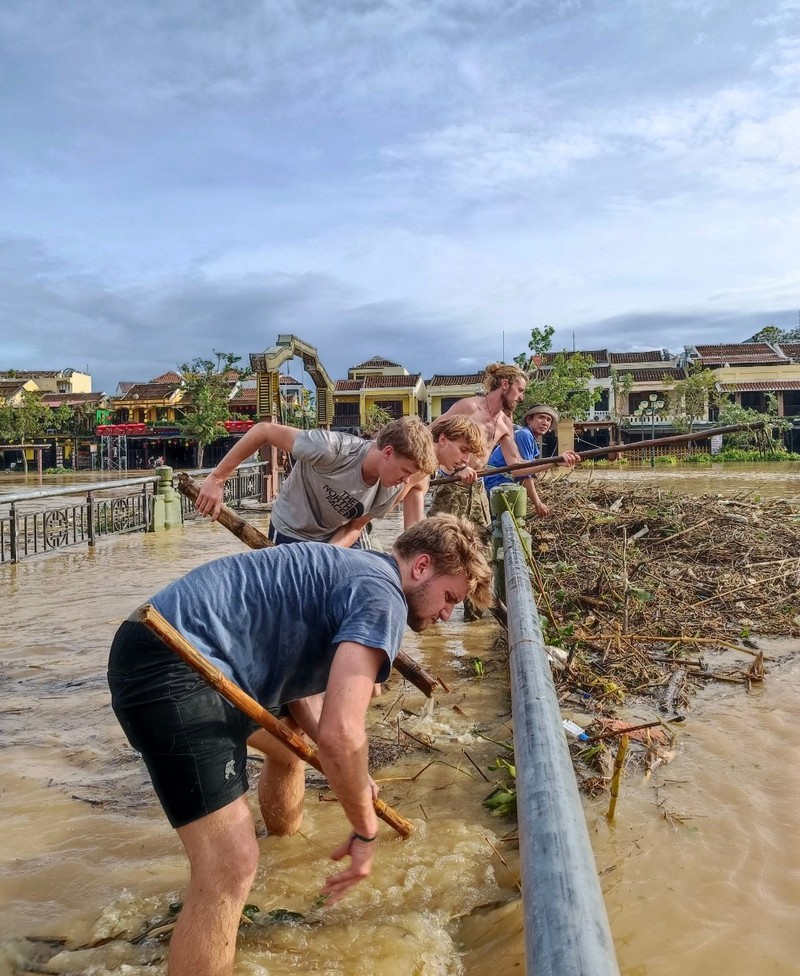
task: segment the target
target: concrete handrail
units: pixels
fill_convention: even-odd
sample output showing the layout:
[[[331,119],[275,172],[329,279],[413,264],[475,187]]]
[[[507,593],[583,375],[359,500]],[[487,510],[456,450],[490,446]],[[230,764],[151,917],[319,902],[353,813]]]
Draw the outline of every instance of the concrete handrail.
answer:
[[[505,511],[501,517],[503,539],[513,715],[517,802],[527,973],[536,976],[618,976],[619,970],[577,785],[564,730],[524,554],[511,514]]]

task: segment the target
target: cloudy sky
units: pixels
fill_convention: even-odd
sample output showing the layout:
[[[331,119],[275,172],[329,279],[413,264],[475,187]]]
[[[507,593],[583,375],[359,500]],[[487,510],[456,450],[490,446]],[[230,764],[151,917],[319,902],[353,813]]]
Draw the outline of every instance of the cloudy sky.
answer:
[[[294,333],[314,345],[334,379],[373,354],[395,359],[414,372],[470,372],[525,349],[532,327],[555,326],[555,348],[680,349],[687,342],[741,341],[763,326],[797,327],[800,304],[800,0],[113,0],[2,0],[0,15],[0,368],[89,368],[96,388],[113,392],[119,380],[144,380],[213,349],[246,355],[273,345],[279,333]]]

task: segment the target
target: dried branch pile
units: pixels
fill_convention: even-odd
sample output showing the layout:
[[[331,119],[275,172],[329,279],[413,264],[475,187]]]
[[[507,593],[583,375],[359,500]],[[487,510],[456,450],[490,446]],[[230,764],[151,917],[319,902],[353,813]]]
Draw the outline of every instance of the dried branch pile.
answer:
[[[548,496],[552,516],[544,520],[528,517],[536,569],[537,603],[544,619],[547,642],[569,651],[571,664],[560,675],[560,692],[579,692],[603,711],[632,694],[656,697],[665,711],[672,711],[681,703],[687,678],[702,681],[712,678],[745,683],[761,678],[761,658],[754,660],[752,636],[788,636],[800,634],[800,513],[786,501],[679,495],[650,486],[583,485],[562,481]],[[726,654],[729,662],[710,667],[704,658],[716,650],[740,650],[742,654]]]

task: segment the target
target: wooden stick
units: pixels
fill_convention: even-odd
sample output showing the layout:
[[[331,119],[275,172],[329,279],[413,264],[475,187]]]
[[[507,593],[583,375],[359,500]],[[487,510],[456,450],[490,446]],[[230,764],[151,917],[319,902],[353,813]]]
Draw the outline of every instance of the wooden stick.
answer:
[[[621,444],[580,452],[581,461],[604,457],[610,454],[622,453],[659,446],[687,443],[694,441],[707,439],[716,435],[723,435],[744,430],[759,430],[765,427],[765,422],[753,422],[755,423],[725,426],[685,435],[677,435]],[[478,477],[507,473],[524,469],[534,468],[557,464],[564,462],[564,454],[552,457],[520,462],[495,468],[486,468],[478,472]],[[431,480],[430,486],[454,482],[460,480],[457,476],[448,476]]]
[[[222,504],[217,520],[252,549],[268,548],[275,545],[268,536],[242,518],[228,507]],[[447,687],[406,653],[400,649],[392,665],[401,676],[413,684],[430,699],[436,687]],[[179,492],[194,502],[200,490],[200,483],[182,471],[177,477],[177,487]]]
[[[259,549],[271,547],[273,543],[264,533],[243,519],[227,506],[222,504],[217,520],[239,538],[251,549]],[[200,483],[184,472],[180,472],[177,476],[177,485],[178,491],[193,502],[195,502],[200,489]]]
[[[608,731],[590,737],[588,741],[592,743],[638,731],[665,725],[664,720],[658,720]],[[671,723],[679,723],[685,721],[685,716],[676,716],[674,719],[665,720]]]
[[[141,608],[139,616],[141,622],[157,635],[165,645],[175,652],[223,697],[266,730],[298,757],[324,774],[323,769],[315,749],[308,746],[304,740],[275,717],[254,699],[223,675],[221,671],[203,656],[150,604]],[[374,805],[377,816],[395,829],[403,837],[407,837],[414,829],[412,823],[379,799],[374,799]]]

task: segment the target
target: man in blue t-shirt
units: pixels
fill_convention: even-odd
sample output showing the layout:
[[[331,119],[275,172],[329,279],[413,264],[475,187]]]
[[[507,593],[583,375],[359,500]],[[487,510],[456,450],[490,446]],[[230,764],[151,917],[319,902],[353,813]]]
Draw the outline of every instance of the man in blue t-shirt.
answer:
[[[320,763],[351,825],[351,833],[330,855],[336,862],[350,856],[350,866],[326,879],[323,892],[332,903],[371,872],[377,825],[367,763],[366,712],[375,682],[384,680],[398,651],[406,623],[417,632],[450,617],[454,605],[468,596],[484,608],[491,603],[491,572],[473,526],[465,519],[444,515],[422,521],[399,536],[390,555],[315,543],[279,546],[225,557],[199,567],[153,596],[152,606],[230,679],[265,707],[286,707],[299,727],[317,744]],[[259,850],[247,797],[246,744],[251,723],[143,624],[136,611],[121,625],[112,643],[108,673],[113,709],[132,746],[141,753],[160,801],[186,850],[191,869],[189,888],[171,940],[169,972],[228,974],[232,971],[238,922],[257,869]],[[306,706],[310,696],[325,694],[318,720]],[[276,783],[272,804],[279,809],[285,799]]]
[[[522,426],[514,426],[514,438],[521,456],[525,460],[537,460],[541,454],[537,441],[546,434],[559,419],[559,414],[554,408],[541,404],[535,404],[526,411],[522,418]],[[549,508],[540,499],[535,484],[535,477],[534,473],[526,474],[521,470],[516,472],[488,476],[483,479],[487,492],[500,485],[511,483],[516,480],[522,481],[532,505],[539,516],[543,517],[549,514]],[[499,445],[491,453],[487,467],[502,467],[508,464]],[[575,452],[564,452],[560,464],[571,467],[581,461],[580,455]],[[537,474],[557,465],[541,465],[536,468]]]

